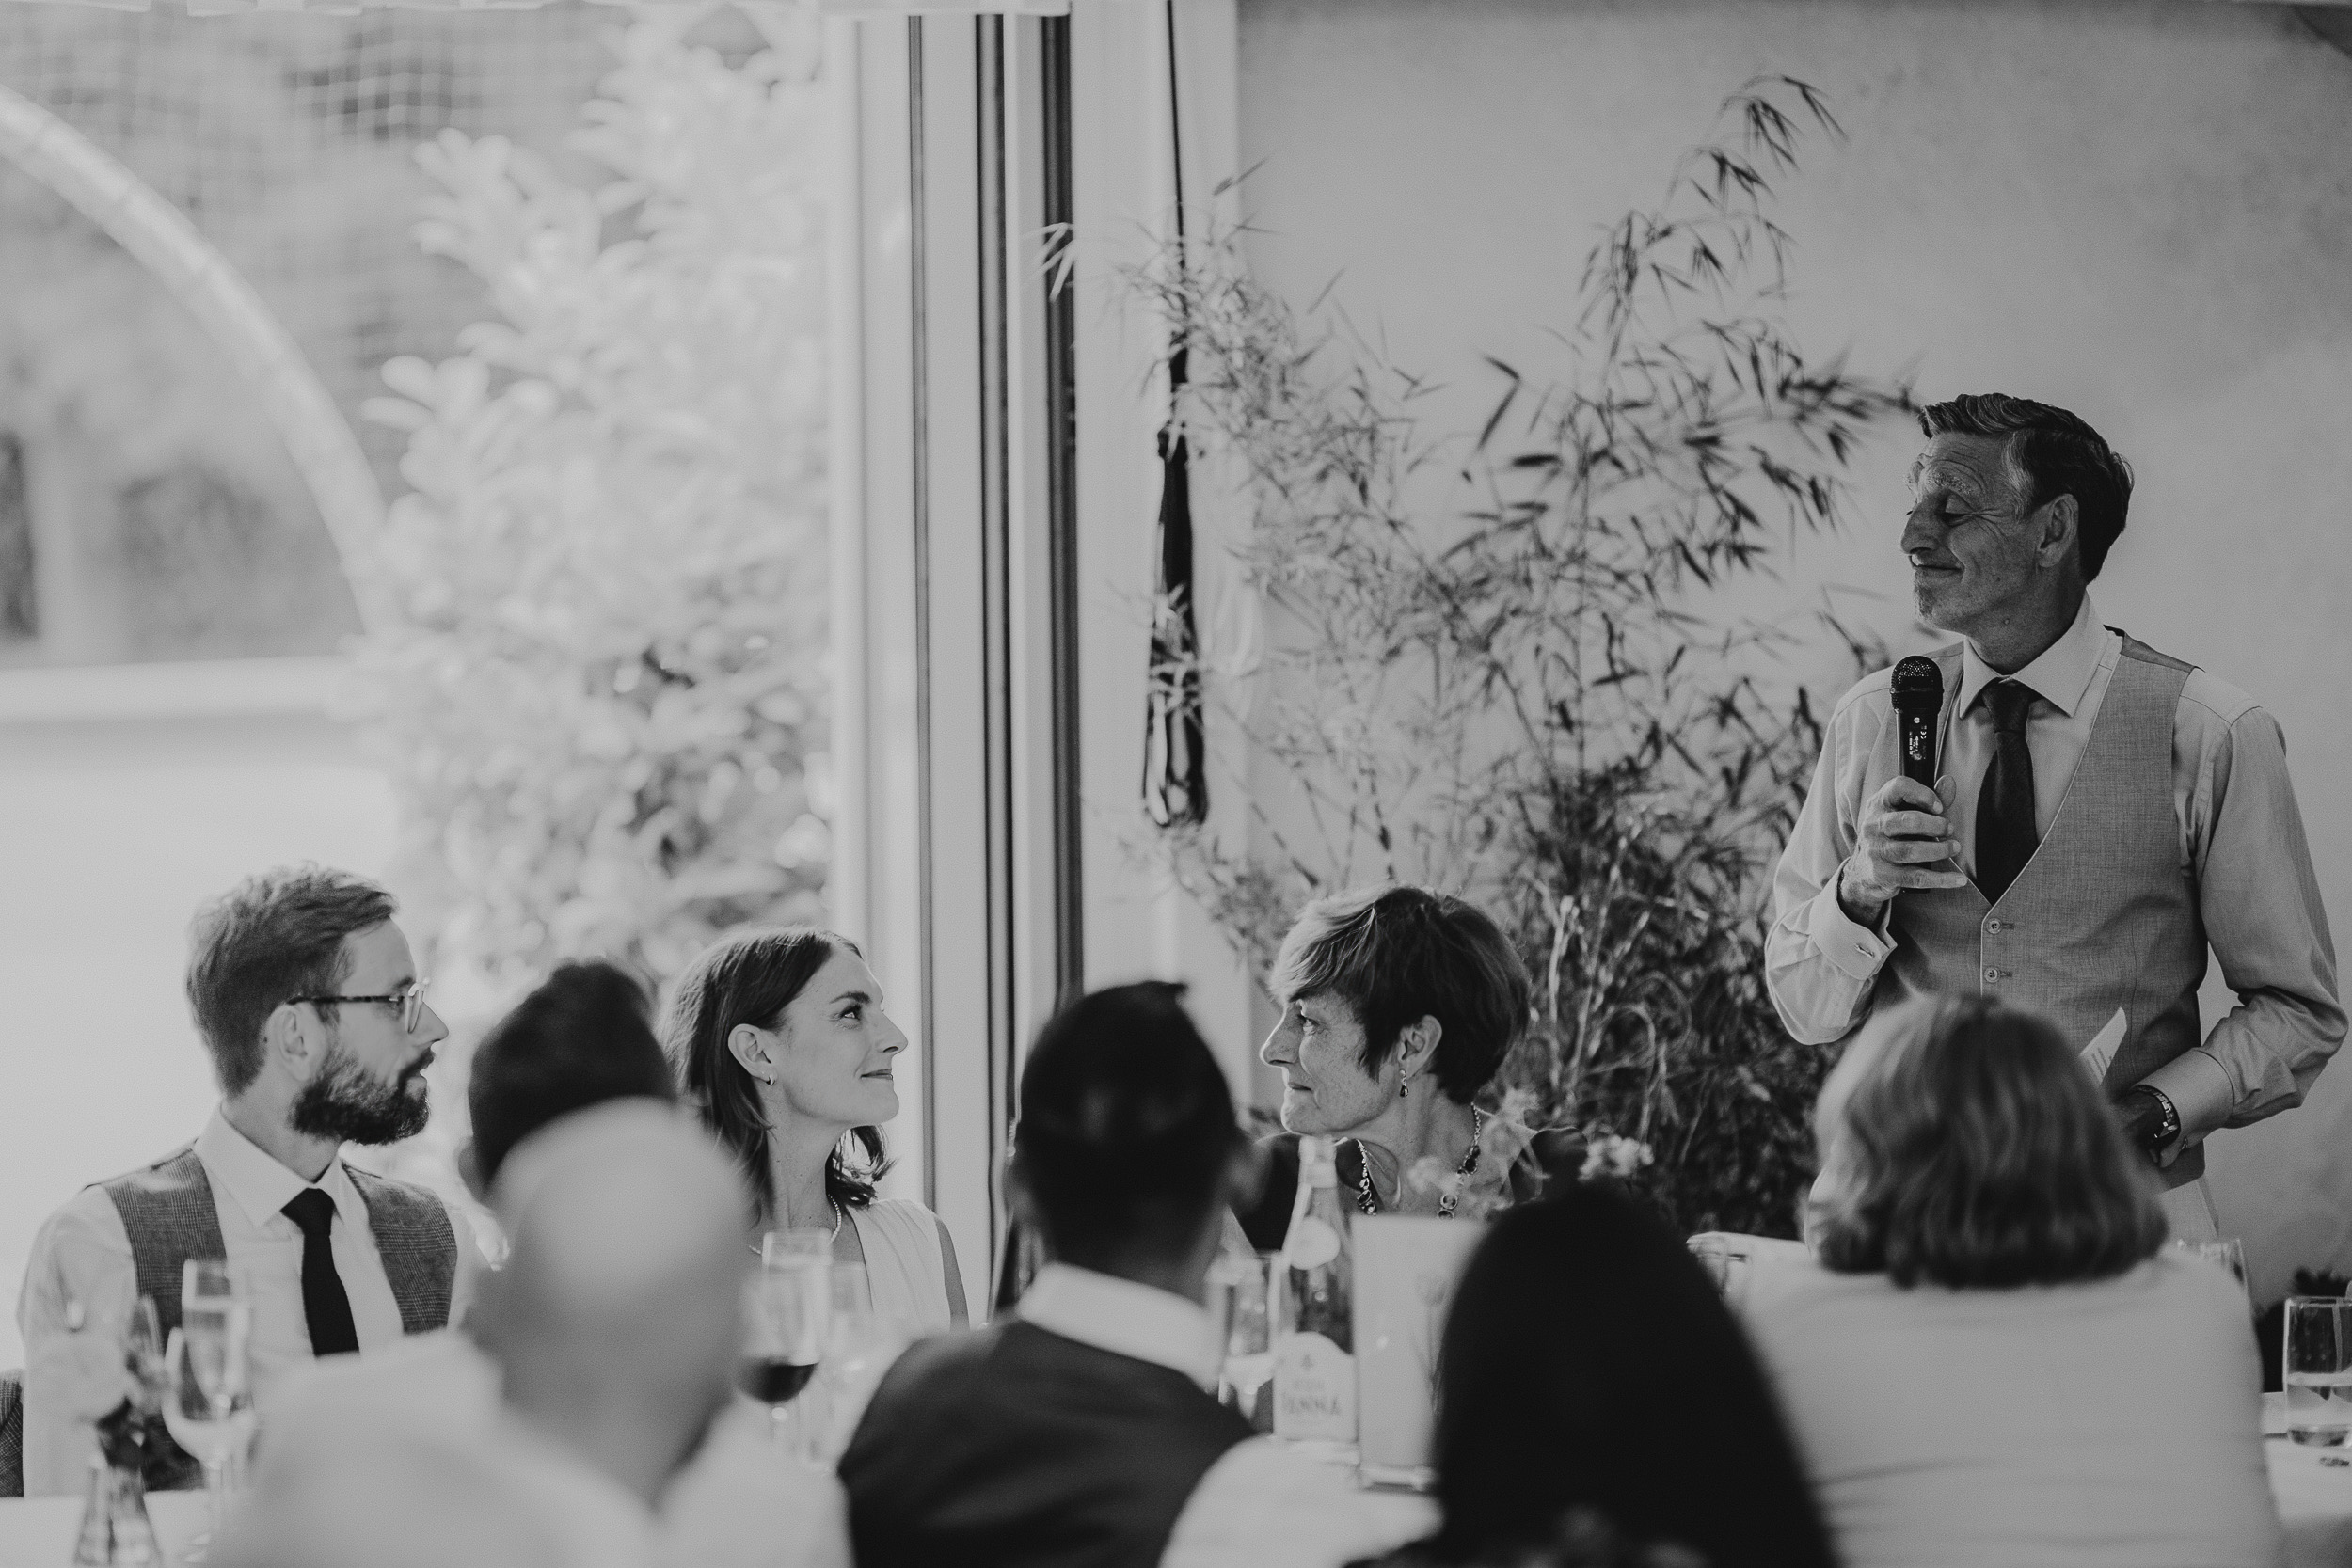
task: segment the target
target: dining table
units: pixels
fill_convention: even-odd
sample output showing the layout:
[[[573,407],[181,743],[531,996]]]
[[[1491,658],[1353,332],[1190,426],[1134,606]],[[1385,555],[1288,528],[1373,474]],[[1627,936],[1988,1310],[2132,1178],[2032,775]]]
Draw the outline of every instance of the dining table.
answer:
[[[1251,1529],[1261,1549],[1250,1556],[1263,1568],[1338,1568],[1350,1560],[1399,1546],[1433,1529],[1438,1516],[1430,1499],[1408,1493],[1362,1487],[1349,1466],[1318,1467],[1316,1481],[1287,1498],[1279,1528],[1265,1529],[1266,1521],[1232,1520],[1235,1528]],[[2352,1568],[2352,1447],[2332,1449],[2294,1444],[2285,1434],[2283,1395],[2265,1396],[2265,1458],[2284,1532],[2286,1568]],[[84,1503],[75,1497],[0,1499],[0,1568],[69,1568]],[[146,1503],[169,1563],[178,1563],[187,1544],[206,1528],[205,1498],[199,1492],[151,1494]]]
[[[75,1495],[27,1498],[0,1499],[0,1568],[67,1568],[72,1562],[85,1500]],[[201,1491],[150,1494],[145,1502],[167,1564],[180,1564],[188,1546],[205,1533],[208,1524],[207,1499]]]

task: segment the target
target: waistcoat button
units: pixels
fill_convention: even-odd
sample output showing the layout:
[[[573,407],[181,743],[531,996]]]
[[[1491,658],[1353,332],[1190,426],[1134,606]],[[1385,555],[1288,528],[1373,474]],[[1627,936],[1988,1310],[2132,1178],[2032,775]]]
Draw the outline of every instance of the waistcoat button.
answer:
[[[1997,934],[2003,928],[2002,923],[1997,918],[1987,920],[1985,929],[1989,934]]]
[[[1989,968],[1984,971],[1984,980],[1989,983],[1995,982],[1999,979],[2001,972],[1996,968]]]

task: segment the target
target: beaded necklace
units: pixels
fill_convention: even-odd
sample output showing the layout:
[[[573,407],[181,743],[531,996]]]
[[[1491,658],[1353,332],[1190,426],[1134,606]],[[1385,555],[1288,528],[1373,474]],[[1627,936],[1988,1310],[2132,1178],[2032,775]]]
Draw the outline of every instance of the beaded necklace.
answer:
[[[1359,1161],[1359,1176],[1357,1194],[1358,1208],[1366,1215],[1375,1215],[1380,1212],[1379,1202],[1372,1182],[1369,1158],[1360,1140],[1356,1140]],[[1480,1139],[1484,1119],[1484,1110],[1473,1107],[1473,1132],[1467,1149],[1455,1171],[1456,1176],[1465,1177],[1476,1168],[1481,1153]],[[1438,1218],[1452,1218],[1458,1205],[1458,1190],[1440,1195]]]

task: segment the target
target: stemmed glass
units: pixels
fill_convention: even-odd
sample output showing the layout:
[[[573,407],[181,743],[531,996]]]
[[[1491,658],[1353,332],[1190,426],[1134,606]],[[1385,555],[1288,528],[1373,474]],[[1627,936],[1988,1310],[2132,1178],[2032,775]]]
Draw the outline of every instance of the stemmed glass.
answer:
[[[803,1403],[815,1399],[816,1408],[803,1413],[814,1431],[812,1460],[830,1467],[839,1460],[867,1403],[893,1362],[915,1338],[914,1327],[898,1318],[879,1315],[873,1310],[862,1269],[836,1268],[832,1282],[832,1309],[823,1365],[815,1386]]]
[[[242,1463],[255,1428],[249,1368],[250,1308],[226,1260],[191,1259],[183,1267],[182,1325],[173,1330],[165,1353],[165,1418],[174,1441],[204,1465],[212,1530],[192,1544],[184,1560],[200,1562],[212,1533],[218,1530],[228,1492],[241,1481]]]
[[[820,1230],[771,1232],[763,1241],[761,1268],[748,1281],[745,1307],[746,1345],[739,1380],[745,1392],[770,1408],[771,1438],[800,1450],[807,1446],[805,1436],[795,1442],[786,1436],[792,1404],[814,1375],[826,1343],[831,1298],[831,1233]]]
[[[1267,1392],[1272,1370],[1270,1284],[1276,1254],[1228,1252],[1213,1264],[1209,1281],[1214,1307],[1212,1317],[1224,1323],[1225,1350],[1217,1392],[1219,1401],[1250,1421],[1256,1432],[1270,1433],[1272,1422],[1271,1402]]]

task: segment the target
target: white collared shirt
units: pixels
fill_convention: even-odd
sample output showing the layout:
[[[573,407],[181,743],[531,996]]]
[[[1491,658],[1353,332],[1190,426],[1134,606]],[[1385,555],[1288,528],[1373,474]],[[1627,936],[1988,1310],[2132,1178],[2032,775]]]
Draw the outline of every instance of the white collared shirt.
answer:
[[[50,1217],[34,1241],[17,1314],[26,1351],[24,1458],[27,1496],[79,1491],[91,1444],[89,1404],[107,1401],[92,1379],[114,1375],[80,1343],[91,1335],[68,1330],[72,1303],[92,1315],[131,1298],[136,1278],[131,1243],[119,1213],[101,1187],[87,1188]],[[235,1130],[217,1107],[194,1145],[207,1176],[228,1259],[244,1282],[253,1312],[249,1356],[257,1402],[265,1407],[285,1372],[312,1359],[301,1288],[302,1231],[280,1211],[308,1183]],[[314,1183],[335,1202],[329,1243],[362,1352],[398,1341],[404,1333],[400,1310],[377,1252],[364,1202],[339,1156]],[[452,1291],[452,1321],[462,1317],[472,1291],[477,1258],[470,1229],[453,1209],[457,1258]]]
[[[1018,1315],[1032,1325],[1083,1344],[1177,1370],[1206,1391],[1216,1388],[1223,1352],[1213,1321],[1201,1306],[1169,1291],[1057,1262],[1042,1268],[1019,1302]]]

